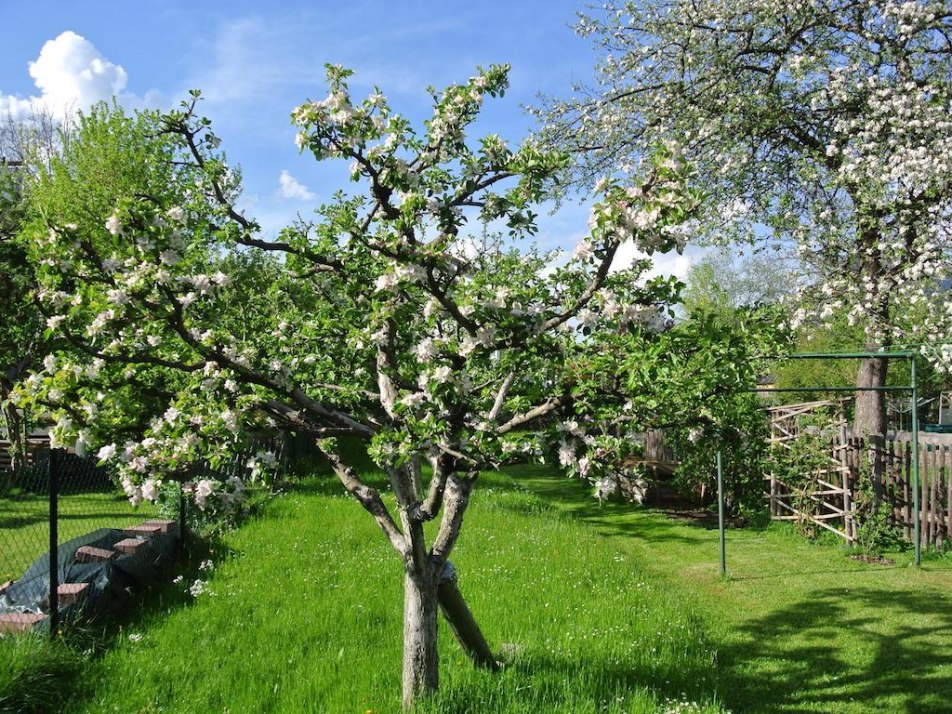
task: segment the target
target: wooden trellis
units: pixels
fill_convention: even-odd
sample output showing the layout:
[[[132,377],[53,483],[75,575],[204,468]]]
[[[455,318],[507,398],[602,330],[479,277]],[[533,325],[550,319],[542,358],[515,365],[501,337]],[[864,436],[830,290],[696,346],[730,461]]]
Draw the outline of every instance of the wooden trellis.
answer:
[[[829,465],[804,475],[812,486],[799,495],[792,486],[783,482],[774,472],[765,476],[769,484],[768,496],[771,517],[776,520],[808,522],[834,533],[849,542],[854,542],[856,537],[856,524],[853,516],[852,489],[852,472],[848,459],[847,424],[844,408],[845,399],[777,406],[769,409],[771,429],[770,443],[772,447],[789,449],[794,441],[802,436],[802,420],[813,414],[835,412],[837,427],[835,436],[830,439]],[[798,497],[807,501],[810,507],[805,508],[793,500]]]

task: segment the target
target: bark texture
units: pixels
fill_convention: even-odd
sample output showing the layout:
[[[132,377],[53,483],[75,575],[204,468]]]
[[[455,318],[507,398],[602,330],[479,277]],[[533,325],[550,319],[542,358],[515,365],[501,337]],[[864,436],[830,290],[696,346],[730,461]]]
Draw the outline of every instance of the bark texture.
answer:
[[[885,393],[881,391],[857,391],[856,396],[856,410],[854,420],[854,435],[865,439],[869,446],[868,457],[870,468],[870,479],[875,503],[879,503],[883,496],[884,459],[883,454],[887,424]],[[867,358],[862,360],[857,374],[856,387],[883,387],[886,383],[888,360],[881,358]]]
[[[403,675],[402,681],[403,707],[408,710],[419,696],[435,692],[438,687],[437,619],[439,610],[437,591],[437,579],[430,573],[416,573],[408,570],[405,575]]]
[[[856,409],[854,423],[854,436],[861,437],[866,437],[870,435],[883,435],[887,432],[885,392],[859,391],[856,395]],[[888,360],[881,358],[868,358],[862,360],[857,374],[856,387],[884,387],[886,383]]]

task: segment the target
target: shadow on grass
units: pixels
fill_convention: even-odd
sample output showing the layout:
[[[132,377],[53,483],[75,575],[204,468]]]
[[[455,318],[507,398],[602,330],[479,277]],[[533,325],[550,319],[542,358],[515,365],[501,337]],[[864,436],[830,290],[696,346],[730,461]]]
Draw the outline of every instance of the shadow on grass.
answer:
[[[119,643],[128,631],[146,628],[151,621],[167,617],[173,611],[187,606],[194,600],[187,592],[187,585],[204,575],[200,566],[209,560],[216,564],[231,554],[217,538],[189,538],[187,551],[176,560],[160,567],[156,572],[154,581],[125,590],[123,596],[98,609],[95,614],[77,611],[60,625],[59,636],[53,641],[39,632],[0,641],[0,660],[6,660],[0,670],[0,712],[69,712],[77,709],[95,692],[88,682],[97,675],[100,658]],[[28,662],[11,661],[18,651],[31,648]],[[172,578],[182,574],[182,580],[176,584]]]
[[[600,534],[611,536],[636,536],[644,541],[653,543],[676,542],[695,545],[708,542],[710,529],[704,523],[693,520],[671,519],[663,513],[652,511],[636,505],[608,502],[601,504],[593,497],[590,483],[581,480],[569,478],[545,468],[532,465],[511,466],[504,471],[516,481],[515,488],[525,488],[557,504],[559,511],[570,517],[581,520],[595,527]]]
[[[721,665],[727,706],[736,711],[830,711],[839,710],[935,713],[949,712],[952,687],[952,600],[934,592],[891,592],[864,587],[822,589],[803,599],[740,627],[741,640],[721,648]],[[903,624],[887,633],[882,632],[882,621],[898,621]]]
[[[620,662],[588,655],[582,660],[546,652],[536,651],[517,656],[501,673],[483,675],[477,683],[468,678],[457,684],[452,682],[442,685],[434,700],[419,707],[421,711],[471,713],[498,711],[529,712],[628,711],[634,701],[643,702],[653,696],[662,701],[693,700],[699,703],[710,703],[715,686],[715,671],[711,667],[660,666],[654,660],[641,663]]]

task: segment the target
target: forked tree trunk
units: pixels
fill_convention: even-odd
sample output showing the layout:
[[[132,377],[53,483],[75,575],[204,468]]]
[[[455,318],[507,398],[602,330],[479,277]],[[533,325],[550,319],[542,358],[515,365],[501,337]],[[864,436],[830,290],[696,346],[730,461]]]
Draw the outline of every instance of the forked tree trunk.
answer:
[[[869,452],[870,475],[875,503],[879,502],[883,495],[883,485],[884,465],[883,450],[887,425],[885,393],[881,391],[858,391],[856,395],[856,409],[854,421],[854,436],[865,438],[870,447]],[[866,358],[861,361],[856,380],[856,387],[884,387],[886,383],[888,360],[881,358]]]
[[[408,568],[405,574],[403,676],[402,681],[403,705],[405,709],[410,708],[418,696],[435,692],[438,687],[437,625],[439,608],[437,590],[437,579],[431,572],[417,573]]]

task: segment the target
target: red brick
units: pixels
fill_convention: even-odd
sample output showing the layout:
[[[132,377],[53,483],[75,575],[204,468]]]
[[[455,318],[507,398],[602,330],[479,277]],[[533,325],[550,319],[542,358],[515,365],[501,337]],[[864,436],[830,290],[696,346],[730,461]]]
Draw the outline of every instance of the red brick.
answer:
[[[162,528],[157,525],[151,525],[147,523],[145,523],[138,525],[125,528],[122,530],[126,535],[147,538],[163,532]]]
[[[4,614],[0,614],[0,632],[7,633],[18,633],[27,631],[35,624],[43,620],[45,616],[39,613],[8,613]]]
[[[76,550],[75,558],[75,562],[80,563],[107,562],[111,560],[116,556],[116,552],[112,550],[97,548],[90,546],[83,546]]]
[[[153,519],[155,520],[149,520],[142,524],[144,526],[158,526],[163,534],[168,533],[177,522],[170,520]]]
[[[146,542],[145,540],[138,538],[128,538],[116,543],[114,547],[123,554],[128,555],[135,555],[136,551],[140,549]]]
[[[86,591],[89,587],[89,583],[65,583],[57,587],[59,605],[64,606],[74,604]]]

